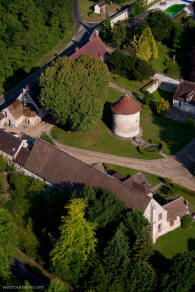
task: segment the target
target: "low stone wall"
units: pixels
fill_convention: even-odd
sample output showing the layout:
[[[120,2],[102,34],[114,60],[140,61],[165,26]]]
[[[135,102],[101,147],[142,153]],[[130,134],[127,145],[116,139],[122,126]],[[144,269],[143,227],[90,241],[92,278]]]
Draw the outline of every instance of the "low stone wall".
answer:
[[[160,73],[156,73],[152,78],[155,80],[158,80],[159,84],[159,88],[165,91],[167,91],[171,93],[174,93],[176,89],[180,82],[180,80]]]

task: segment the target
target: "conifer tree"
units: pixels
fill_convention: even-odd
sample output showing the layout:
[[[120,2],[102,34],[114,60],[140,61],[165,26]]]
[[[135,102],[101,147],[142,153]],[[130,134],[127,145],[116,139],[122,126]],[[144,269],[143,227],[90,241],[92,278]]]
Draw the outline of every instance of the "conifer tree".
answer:
[[[141,233],[138,235],[132,250],[133,254],[133,258],[136,260],[140,260],[139,259],[147,261],[153,253],[153,245],[152,238],[151,229],[148,225],[148,227],[143,227]]]
[[[170,106],[168,101],[163,98],[161,98],[159,103],[158,103],[156,108],[157,114],[161,115],[165,115],[169,109]]]

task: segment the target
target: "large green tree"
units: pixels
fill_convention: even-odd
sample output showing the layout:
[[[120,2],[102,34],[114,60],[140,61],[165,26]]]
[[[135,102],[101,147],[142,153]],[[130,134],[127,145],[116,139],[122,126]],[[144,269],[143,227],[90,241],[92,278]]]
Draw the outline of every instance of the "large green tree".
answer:
[[[134,38],[133,42],[132,40],[132,45],[134,48],[136,56],[137,56],[147,61],[151,59],[156,59],[158,56],[158,50],[156,42],[152,34],[150,27],[147,26],[143,31],[139,38],[137,39]]]
[[[171,17],[167,14],[160,10],[156,10],[158,11],[150,12],[150,13],[146,18],[146,22],[150,27],[152,31],[152,33],[154,37],[157,41],[166,41],[170,40],[171,37],[174,30],[174,23]]]
[[[95,237],[95,225],[84,218],[85,213],[86,203],[84,199],[76,198],[71,200],[69,205],[66,208],[68,212],[68,215],[62,217],[62,224],[59,229],[61,234],[59,239],[56,243],[54,248],[51,252],[51,257],[52,263],[57,273],[64,279],[73,283],[77,283],[79,276],[81,276],[84,267],[87,261],[90,256],[95,250],[96,243],[97,241]]]
[[[11,272],[10,269],[13,262],[14,255],[17,242],[16,235],[16,227],[13,221],[12,217],[8,211],[1,208],[0,209],[0,264],[0,278],[4,279],[8,278]]]
[[[98,119],[100,119],[102,115],[108,83],[108,71],[106,65],[99,59],[92,58],[91,56],[85,55],[79,57],[75,62],[66,57],[60,58],[43,72],[40,79],[40,84],[41,88],[40,99],[41,104],[53,115],[57,122],[63,125],[68,125],[71,129],[84,131],[89,129],[94,126]]]

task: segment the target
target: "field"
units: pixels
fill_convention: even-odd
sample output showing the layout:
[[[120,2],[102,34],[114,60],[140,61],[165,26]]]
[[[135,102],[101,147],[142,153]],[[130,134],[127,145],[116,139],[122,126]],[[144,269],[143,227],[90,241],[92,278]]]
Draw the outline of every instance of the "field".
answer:
[[[181,11],[182,11],[185,6],[184,4],[174,4],[170,6],[166,9],[165,8],[165,12],[172,16],[174,16],[180,12]]]
[[[155,246],[155,249],[164,255],[165,257],[169,259],[179,253],[182,253],[189,250],[195,250],[195,222],[192,223],[192,228],[188,229],[185,229],[179,228],[171,232],[170,232],[159,238]]]

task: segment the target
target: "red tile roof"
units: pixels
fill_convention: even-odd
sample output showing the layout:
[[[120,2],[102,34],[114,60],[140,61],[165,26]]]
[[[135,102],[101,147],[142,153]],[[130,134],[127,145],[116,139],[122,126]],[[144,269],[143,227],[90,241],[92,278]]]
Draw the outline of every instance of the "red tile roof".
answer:
[[[112,111],[118,114],[127,115],[135,114],[141,110],[141,106],[128,95],[125,95],[118,101],[111,106]]]
[[[106,51],[104,46],[101,40],[98,36],[95,36],[93,39],[89,40],[89,42],[79,49],[72,55],[70,57],[71,60],[75,60],[76,59],[81,55],[86,54],[91,56],[95,58],[100,58],[104,59],[105,55],[106,55]]]

